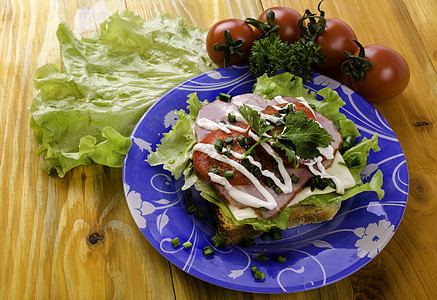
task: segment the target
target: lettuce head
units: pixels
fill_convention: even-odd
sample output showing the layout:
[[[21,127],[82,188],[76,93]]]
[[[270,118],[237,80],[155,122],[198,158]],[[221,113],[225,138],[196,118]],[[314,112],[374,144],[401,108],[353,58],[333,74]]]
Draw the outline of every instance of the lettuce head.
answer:
[[[207,55],[205,45],[205,33],[196,27],[184,25],[184,20],[166,14],[147,21],[132,12],[128,11],[114,14],[100,25],[100,30],[87,37],[77,38],[65,23],[60,23],[57,33],[63,63],[47,63],[36,70],[34,81],[35,88],[39,91],[33,100],[30,107],[31,120],[30,126],[34,133],[39,146],[35,152],[44,158],[44,169],[48,174],[55,170],[60,178],[76,166],[96,163],[112,167],[121,167],[124,157],[131,145],[130,134],[140,118],[151,105],[170,89],[194,76],[215,68]]]

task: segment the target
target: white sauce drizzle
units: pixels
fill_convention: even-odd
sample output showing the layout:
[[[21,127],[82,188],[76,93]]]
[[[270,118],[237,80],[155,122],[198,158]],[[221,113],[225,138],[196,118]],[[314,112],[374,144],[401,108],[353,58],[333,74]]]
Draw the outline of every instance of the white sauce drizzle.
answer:
[[[213,131],[218,129],[222,130],[227,133],[231,133],[230,129],[234,130],[235,131],[243,133],[247,132],[247,131],[249,127],[245,128],[228,124],[227,124],[220,122],[217,123],[206,118],[200,118],[197,122],[198,126],[207,130]]]
[[[281,175],[284,179],[284,184],[279,180],[274,173],[267,170],[263,170],[261,163],[255,160],[251,155],[245,156],[242,154],[231,151],[231,155],[239,159],[243,159],[245,158],[249,159],[250,163],[258,167],[263,175],[272,179],[277,186],[285,193],[291,193],[293,190],[291,178],[285,168],[283,161],[269,145],[265,143],[261,143],[261,146],[277,161],[279,170]]]
[[[231,185],[227,179],[211,172],[208,174],[211,180],[212,181],[219,184],[224,186],[230,197],[234,199],[242,204],[258,208],[265,207],[271,209],[277,206],[270,205],[265,201],[249,194],[239,190]]]
[[[333,150],[332,146],[329,146],[324,148],[320,147],[316,148],[319,150],[320,154],[324,156],[328,159],[334,159],[334,148]]]
[[[250,206],[255,207],[264,207],[268,209],[274,209],[277,205],[276,201],[270,192],[264,187],[263,187],[259,181],[252,173],[239,163],[225,156],[220,154],[215,150],[214,145],[210,144],[199,143],[194,146],[193,151],[198,151],[202,152],[206,154],[212,158],[230,165],[240,172],[249,179],[252,183],[263,196],[267,200],[265,201],[257,198],[250,195],[246,193],[242,193],[245,195],[239,195],[239,197],[234,199],[242,203],[242,201],[246,202],[250,201],[251,202]],[[224,184],[227,191],[232,193],[236,191],[234,191],[232,185]],[[228,189],[230,185],[233,189]],[[254,202],[254,198],[259,200]],[[220,182],[224,182],[222,179]],[[239,198],[241,197],[245,199]]]

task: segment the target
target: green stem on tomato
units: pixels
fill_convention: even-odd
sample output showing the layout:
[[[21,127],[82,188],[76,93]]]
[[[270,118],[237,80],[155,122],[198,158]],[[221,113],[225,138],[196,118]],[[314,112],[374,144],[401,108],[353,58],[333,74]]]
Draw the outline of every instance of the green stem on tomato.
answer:
[[[325,30],[326,25],[325,12],[320,9],[321,5],[324,0],[321,0],[318,5],[319,15],[313,13],[308,9],[305,10],[305,14],[302,17],[298,22],[299,27],[301,32],[301,36],[310,43],[313,43],[317,37]],[[308,23],[304,23],[307,19]]]
[[[241,58],[244,57],[245,53],[241,49],[245,44],[246,43],[242,40],[233,40],[229,30],[228,29],[224,31],[225,44],[219,44],[217,43],[213,45],[213,49],[216,51],[224,51],[225,55],[224,56],[224,66],[227,70],[229,67],[231,57],[236,55],[237,56]]]
[[[258,29],[262,32],[258,39],[261,39],[272,34],[276,32],[280,29],[279,25],[275,24],[275,15],[274,11],[270,10],[269,9],[266,13],[266,21],[267,22],[252,18],[245,18],[244,22],[253,26]]]
[[[347,51],[345,51],[346,60],[342,63],[341,68],[342,73],[346,74],[351,76],[354,80],[359,81],[363,79],[366,71],[370,70],[372,66],[372,62],[365,57],[365,52],[364,48],[358,41],[354,40],[354,41],[358,46],[360,50],[357,57],[353,55]]]

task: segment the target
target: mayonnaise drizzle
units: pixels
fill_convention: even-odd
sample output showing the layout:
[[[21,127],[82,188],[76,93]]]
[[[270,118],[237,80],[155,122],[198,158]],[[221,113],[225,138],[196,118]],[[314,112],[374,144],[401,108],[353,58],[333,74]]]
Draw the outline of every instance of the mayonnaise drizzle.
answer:
[[[270,209],[276,208],[276,205],[270,205],[265,201],[249,194],[239,190],[231,185],[227,179],[211,172],[208,174],[211,180],[212,181],[219,184],[224,186],[230,197],[245,205],[259,208],[264,207]]]
[[[202,152],[206,154],[212,158],[217,160],[228,164],[233,167],[240,172],[249,179],[258,191],[262,194],[266,201],[257,198],[246,193],[238,197],[246,195],[244,199],[238,198],[234,198],[235,200],[240,202],[245,201],[245,202],[249,201],[252,203],[248,204],[253,207],[264,207],[268,209],[274,209],[277,205],[276,201],[273,196],[265,187],[263,187],[259,181],[252,173],[239,163],[217,152],[212,144],[199,143],[194,146],[193,151],[198,151]],[[231,185],[223,184],[228,192],[235,193],[234,189]],[[220,179],[220,182],[226,182],[224,181]],[[254,199],[259,199],[255,202]],[[218,180],[214,175],[213,177]],[[212,179],[210,174],[210,178]],[[230,185],[232,188],[231,190]]]
[[[278,169],[284,181],[284,184],[281,183],[279,179],[277,179],[275,175],[274,178],[272,178],[277,186],[279,186],[284,193],[290,193],[293,191],[292,182],[291,178],[286,169],[282,159],[273,149],[270,145],[264,142],[260,144],[266,151],[266,152],[274,158],[278,165]],[[256,134],[251,131],[249,131],[249,136],[255,140],[256,141],[260,140],[259,139],[259,138]]]
[[[265,143],[261,143],[261,145],[278,163],[278,168],[282,177],[284,180],[284,184],[279,180],[274,173],[267,170],[263,170],[262,164],[254,159],[251,155],[245,156],[242,154],[231,151],[231,155],[239,159],[243,159],[245,158],[249,159],[250,163],[258,167],[263,175],[272,179],[277,186],[285,193],[291,193],[293,191],[291,178],[286,170],[282,160],[270,146]]]
[[[242,133],[247,132],[248,128],[243,128],[238,126],[230,125],[232,124],[227,124],[220,122],[217,123],[206,118],[200,118],[197,122],[198,126],[207,130],[213,131],[218,129],[222,130],[227,133],[231,133],[230,129]]]

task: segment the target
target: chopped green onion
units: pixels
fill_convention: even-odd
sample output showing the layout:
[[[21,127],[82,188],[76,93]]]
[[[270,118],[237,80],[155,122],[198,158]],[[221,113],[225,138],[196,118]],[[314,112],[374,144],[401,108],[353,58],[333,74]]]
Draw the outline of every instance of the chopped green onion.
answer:
[[[274,187],[275,185],[274,180],[269,177],[265,177],[264,180],[268,187]]]
[[[275,185],[274,188],[273,188],[276,194],[281,194],[282,193],[282,189],[279,187]]]
[[[223,145],[223,141],[220,139],[216,139],[215,142],[214,147],[216,151],[221,152],[222,152]]]
[[[251,164],[249,159],[247,158],[243,158],[245,159],[242,159],[241,163],[244,167],[248,168]]]
[[[328,186],[334,189],[336,189],[336,186],[335,182],[331,179],[330,178],[327,182]]]
[[[192,248],[192,243],[190,241],[186,241],[188,242],[183,243],[183,247],[186,249],[190,248],[191,246]]]
[[[281,230],[279,228],[275,228],[271,230],[273,240],[280,240],[282,237]]]
[[[227,179],[232,179],[234,176],[234,170],[227,170],[223,172],[223,177]]]
[[[207,246],[203,248],[203,253],[204,257],[206,257],[213,256],[215,253],[214,249],[210,246]]]
[[[228,94],[221,92],[218,97],[219,100],[226,102],[230,102],[232,98],[233,97],[229,94]]]
[[[255,166],[253,166],[251,170],[251,172],[256,178],[260,178],[262,175],[262,173],[259,167]]]
[[[228,122],[231,123],[236,123],[236,116],[231,114],[232,113],[228,113]]]
[[[226,242],[220,235],[216,234],[211,238],[211,240],[213,243],[215,248],[225,247],[226,246]]]
[[[294,174],[292,174],[291,177],[292,182],[296,184],[297,183],[299,182],[299,177],[298,177]]]
[[[286,257],[280,256],[278,256],[276,260],[277,260],[277,262],[285,263],[284,262],[286,261]]]
[[[311,191],[314,191],[316,188],[322,190],[329,186],[335,189],[336,188],[335,184],[333,180],[329,178],[323,178],[319,175],[315,176],[316,177],[311,178],[310,183]]]
[[[240,147],[246,148],[250,146],[249,144],[249,140],[242,135],[238,136],[237,139],[238,143],[242,146]]]
[[[262,252],[260,253],[259,254],[257,260],[258,261],[265,262],[266,260],[266,254]]]
[[[220,175],[220,171],[218,167],[217,168],[213,168],[208,170],[208,173],[213,173],[217,175]]]
[[[255,278],[260,280],[265,279],[265,273],[258,270],[257,266],[251,266],[251,270],[254,277]]]
[[[261,280],[265,279],[265,273],[261,271],[257,270],[253,275],[255,276],[253,277],[259,280]]]
[[[175,248],[182,244],[180,242],[177,236],[176,238],[174,238],[171,242],[174,248],[175,246]]]
[[[195,213],[197,209],[197,208],[196,204],[191,204],[191,205],[187,207],[187,214],[190,215]]]
[[[228,145],[234,143],[232,142],[236,139],[234,138],[236,137],[231,136],[227,137],[224,141],[224,143]]]

